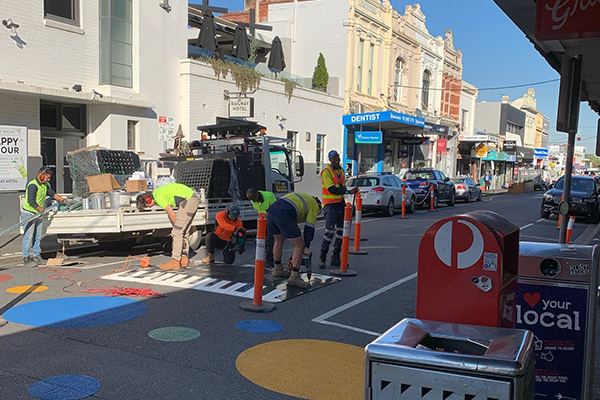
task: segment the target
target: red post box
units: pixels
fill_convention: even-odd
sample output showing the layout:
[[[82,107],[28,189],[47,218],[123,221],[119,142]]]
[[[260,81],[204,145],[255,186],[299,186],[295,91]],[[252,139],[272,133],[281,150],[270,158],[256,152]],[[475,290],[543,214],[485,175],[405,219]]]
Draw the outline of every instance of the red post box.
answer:
[[[515,327],[515,319],[519,245],[519,228],[498,214],[488,211],[476,211],[470,213],[448,217],[435,222],[423,236],[419,247],[417,297],[417,311],[416,315],[418,319],[455,323],[489,326]]]

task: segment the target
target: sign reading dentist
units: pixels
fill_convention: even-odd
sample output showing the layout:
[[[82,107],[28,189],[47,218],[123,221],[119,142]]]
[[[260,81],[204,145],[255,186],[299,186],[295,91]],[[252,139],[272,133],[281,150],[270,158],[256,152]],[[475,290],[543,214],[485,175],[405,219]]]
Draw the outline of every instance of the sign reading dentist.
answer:
[[[383,135],[381,131],[355,131],[355,143],[366,144],[381,144]]]
[[[0,126],[0,191],[13,191],[24,190],[27,180],[27,172],[26,168],[27,162],[27,127],[5,126]]]

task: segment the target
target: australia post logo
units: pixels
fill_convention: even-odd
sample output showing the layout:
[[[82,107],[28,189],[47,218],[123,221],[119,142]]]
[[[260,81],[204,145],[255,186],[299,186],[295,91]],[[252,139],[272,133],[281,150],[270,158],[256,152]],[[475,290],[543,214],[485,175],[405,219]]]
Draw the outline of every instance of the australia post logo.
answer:
[[[523,301],[516,306],[517,310],[517,324],[523,327],[532,326],[539,326],[545,328],[555,328],[572,331],[581,331],[581,311],[577,309],[577,306],[570,301],[551,298],[544,298],[540,292],[527,292],[523,294]]]
[[[460,269],[470,268],[478,262],[483,254],[484,250],[484,240],[481,231],[475,225],[468,221],[459,219],[449,221],[443,224],[438,230],[435,235],[434,242],[434,248],[437,258],[449,267]]]

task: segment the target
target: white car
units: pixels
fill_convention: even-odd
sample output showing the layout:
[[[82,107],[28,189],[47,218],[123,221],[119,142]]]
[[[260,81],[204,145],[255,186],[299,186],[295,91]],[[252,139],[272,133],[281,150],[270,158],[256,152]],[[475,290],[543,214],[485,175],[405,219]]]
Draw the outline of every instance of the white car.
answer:
[[[391,216],[402,207],[402,187],[406,186],[405,191],[406,198],[405,203],[405,211],[411,213],[415,211],[416,205],[416,196],[413,190],[404,184],[397,175],[389,173],[372,173],[370,174],[362,174],[357,177],[352,177],[347,180],[346,186],[350,189],[356,186],[360,189],[363,210],[372,210],[383,211],[386,216]],[[346,202],[353,203],[353,195],[346,195]]]

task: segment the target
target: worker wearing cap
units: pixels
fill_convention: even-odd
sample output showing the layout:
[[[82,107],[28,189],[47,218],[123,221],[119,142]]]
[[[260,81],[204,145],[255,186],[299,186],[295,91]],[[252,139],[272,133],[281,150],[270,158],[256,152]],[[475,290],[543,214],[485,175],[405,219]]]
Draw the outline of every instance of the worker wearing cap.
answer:
[[[358,188],[347,189],[345,185],[345,172],[340,163],[340,154],[335,150],[331,150],[328,154],[330,164],[321,171],[323,206],[323,213],[325,217],[325,231],[321,245],[318,266],[320,268],[325,268],[327,255],[331,243],[335,235],[335,241],[330,264],[332,268],[339,268],[341,263],[340,258],[342,243],[344,218],[345,198],[344,194],[355,194],[358,190]]]
[[[253,207],[259,214],[267,214],[267,209],[277,200],[275,196],[272,192],[258,190],[254,188],[249,188],[246,193],[247,198],[250,200]],[[265,260],[265,268],[273,268],[273,249],[274,241],[273,236],[267,229],[267,234],[265,244],[266,255]]]
[[[187,267],[189,263],[187,242],[190,229],[199,205],[199,199],[196,195],[193,189],[180,183],[169,183],[159,187],[152,192],[142,193],[136,198],[137,208],[141,211],[152,206],[157,205],[165,210],[173,227],[171,234],[173,240],[171,260],[167,263],[159,266],[162,270],[178,270],[182,267]],[[173,208],[179,208],[176,213]]]
[[[235,252],[236,250],[232,244],[232,236],[239,234],[237,233],[246,234],[242,222],[239,218],[240,210],[238,206],[231,204],[224,210],[216,214],[215,221],[215,227],[214,231],[207,234],[206,243],[208,254],[202,261],[205,263],[215,263],[215,249],[221,249],[223,254],[223,259],[226,264],[231,264],[235,262]]]
[[[21,213],[21,221],[27,220],[44,211],[45,202],[47,197],[62,202],[66,201],[51,189],[49,182],[51,177],[52,171],[49,167],[41,167],[38,172],[37,177],[29,182],[26,187],[25,200]],[[24,224],[24,231],[22,241],[22,246],[23,262],[24,266],[34,267],[44,262],[41,256],[42,222],[41,217]]]
[[[302,279],[300,269],[303,255],[311,255],[310,244],[314,237],[316,220],[321,208],[321,203],[319,199],[304,193],[295,192],[285,195],[269,207],[267,217],[267,228],[274,236],[275,243],[273,251],[274,255],[274,269],[272,274],[273,278],[288,278],[287,284],[302,288],[310,288],[310,283]],[[282,264],[283,247],[284,239],[288,239],[294,248],[292,256],[292,269],[291,273],[285,270]],[[301,233],[298,223],[305,223],[303,236]]]

